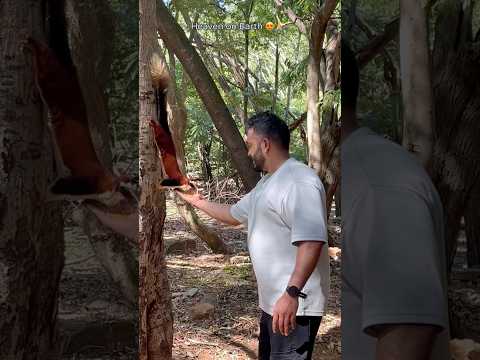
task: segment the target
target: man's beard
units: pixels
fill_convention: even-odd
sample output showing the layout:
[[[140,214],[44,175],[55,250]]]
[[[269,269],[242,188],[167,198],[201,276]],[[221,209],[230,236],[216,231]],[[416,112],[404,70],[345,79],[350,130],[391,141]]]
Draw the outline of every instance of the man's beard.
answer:
[[[265,159],[261,153],[254,154],[251,158],[253,165],[254,170],[258,172],[263,172],[264,170]]]

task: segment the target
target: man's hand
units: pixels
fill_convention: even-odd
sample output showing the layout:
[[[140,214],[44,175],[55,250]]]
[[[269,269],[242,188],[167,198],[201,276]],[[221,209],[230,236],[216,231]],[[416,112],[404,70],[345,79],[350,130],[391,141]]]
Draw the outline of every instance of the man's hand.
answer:
[[[285,292],[277,301],[275,304],[272,317],[273,317],[272,328],[273,333],[276,333],[278,329],[282,335],[287,336],[290,330],[294,330],[296,323],[296,313],[298,309],[298,298],[294,298],[289,295]]]
[[[227,204],[219,204],[211,202],[206,199],[198,192],[182,192],[178,190],[175,190],[177,195],[184,200],[213,218],[230,225],[239,225],[240,223],[236,219],[232,217],[230,213],[230,209],[231,205]]]
[[[189,193],[184,192],[177,190],[175,190],[176,194],[185,201],[193,205],[194,206],[198,205],[199,202],[205,199],[203,197],[199,192]]]

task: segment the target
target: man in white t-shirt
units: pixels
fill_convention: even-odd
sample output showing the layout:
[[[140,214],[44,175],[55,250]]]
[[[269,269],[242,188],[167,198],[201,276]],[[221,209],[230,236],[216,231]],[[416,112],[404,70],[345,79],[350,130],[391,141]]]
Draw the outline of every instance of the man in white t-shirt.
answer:
[[[248,247],[258,285],[259,305],[262,310],[262,316],[260,321],[259,358],[263,360],[280,360],[311,359],[315,338],[324,312],[329,290],[329,265],[326,216],[325,191],[319,178],[313,170],[289,156],[289,144],[290,138],[288,126],[273,113],[265,112],[254,116],[248,121],[246,142],[249,156],[253,161],[255,169],[266,173],[252,190],[234,205],[217,204],[204,199],[199,195],[189,195],[177,192],[182,198],[211,216],[225,223],[235,225],[242,223],[248,225]]]
[[[366,128],[359,128],[356,119],[356,106],[359,78],[357,65],[353,54],[346,44],[342,42],[342,254],[342,360],[449,360],[446,264],[443,213],[439,196],[428,175],[415,157],[400,146],[381,137]]]

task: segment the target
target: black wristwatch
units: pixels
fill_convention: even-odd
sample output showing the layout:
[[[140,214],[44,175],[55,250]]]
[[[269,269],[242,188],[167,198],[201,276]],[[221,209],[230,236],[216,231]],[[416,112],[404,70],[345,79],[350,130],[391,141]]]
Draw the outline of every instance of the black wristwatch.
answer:
[[[301,297],[302,298],[306,298],[307,296],[306,294],[301,292],[296,286],[288,286],[286,289],[287,294],[292,297],[295,298]]]

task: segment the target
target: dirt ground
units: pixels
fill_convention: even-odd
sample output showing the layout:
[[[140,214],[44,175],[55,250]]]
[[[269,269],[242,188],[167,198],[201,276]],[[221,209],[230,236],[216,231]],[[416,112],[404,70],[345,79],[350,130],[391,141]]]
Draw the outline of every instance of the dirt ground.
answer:
[[[256,283],[246,250],[246,229],[225,226],[202,216],[205,223],[214,228],[221,236],[232,251],[231,256],[215,255],[211,254],[200,241],[196,241],[196,247],[187,250],[188,254],[168,255],[167,260],[175,312],[174,359],[256,359],[258,326],[258,315]],[[316,341],[315,359],[327,360],[340,359],[340,262],[332,261],[332,276],[331,295],[326,315],[323,319]],[[185,231],[185,226],[176,214],[175,208],[170,207],[167,215],[168,221],[165,230],[165,238],[168,244],[169,237],[181,236],[184,240],[188,238],[196,240],[194,236]],[[191,317],[191,307],[200,302],[206,302],[215,305],[213,317],[205,320],[194,321]],[[339,229],[338,224],[330,229],[338,235]]]
[[[173,311],[175,316],[174,329],[173,357],[178,360],[189,359],[209,360],[222,359],[256,359],[258,318],[256,283],[246,249],[246,229],[228,227],[202,216],[203,220],[219,234],[233,253],[228,256],[212,254],[194,234],[188,232],[173,203],[170,199],[167,203],[167,215],[164,233],[165,243],[168,249],[167,264],[171,287]],[[64,341],[64,360],[137,359],[137,311],[128,307],[95,257],[90,245],[80,229],[72,223],[68,223],[65,230],[66,252],[66,264],[61,281],[59,317]],[[331,294],[326,315],[323,319],[316,341],[314,360],[329,360],[340,359],[340,262],[331,260],[332,275]],[[203,320],[192,320],[191,308],[202,301],[214,305],[213,315]],[[337,238],[340,229],[338,221],[329,227],[333,238]]]

